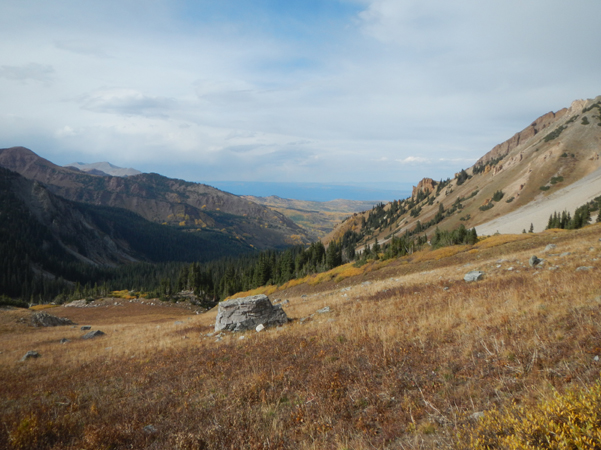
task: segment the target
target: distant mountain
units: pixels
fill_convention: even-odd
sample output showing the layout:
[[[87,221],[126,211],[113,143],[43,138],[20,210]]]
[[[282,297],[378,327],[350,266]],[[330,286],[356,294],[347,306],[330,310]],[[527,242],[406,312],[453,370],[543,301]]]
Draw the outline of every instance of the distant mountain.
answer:
[[[87,164],[79,162],[75,162],[64,166],[66,168],[74,168],[90,174],[102,176],[107,176],[127,177],[141,174],[142,172],[132,168],[123,168],[113,165],[108,162],[99,162]]]
[[[242,196],[245,198],[256,203],[266,206],[281,213],[308,231],[313,239],[316,240],[325,236],[332,231],[335,226],[351,214],[363,211],[372,207],[379,202],[369,201],[339,200],[324,201],[309,201],[281,198],[273,195],[268,197]]]
[[[531,224],[535,231],[542,231],[546,226],[550,214],[567,210],[573,213],[575,208],[601,195],[601,96],[591,100],[576,100],[570,107],[541,116],[530,125],[487,153],[471,167],[455,174],[452,179],[438,181],[426,178],[414,187],[411,198],[396,201],[353,216],[340,224],[323,241],[339,240],[347,231],[356,233],[355,239],[359,239],[358,251],[366,244],[373,244],[376,238],[380,244],[390,241],[393,235],[399,236],[408,233],[431,235],[437,226],[441,229],[452,229],[462,224],[469,228],[476,226],[479,234],[516,233],[530,229]]]
[[[25,294],[33,289],[41,293],[47,289],[35,288],[36,283],[61,278],[68,281],[75,281],[86,277],[92,268],[111,267],[138,261],[158,262],[177,261],[206,261],[226,256],[235,256],[252,250],[250,246],[238,240],[219,232],[186,233],[176,229],[149,222],[132,212],[116,208],[82,204],[64,199],[52,193],[39,182],[26,179],[17,173],[0,167],[0,294],[29,298]]]
[[[30,179],[40,182],[55,194],[70,200],[84,203],[122,208],[133,212],[152,222],[174,226],[182,230],[201,232],[217,232],[259,249],[282,248],[292,244],[307,243],[311,240],[306,231],[281,214],[266,207],[206,185],[168,178],[157,174],[141,174],[127,177],[99,176],[58,166],[23,147],[0,149],[0,166],[13,170]]]

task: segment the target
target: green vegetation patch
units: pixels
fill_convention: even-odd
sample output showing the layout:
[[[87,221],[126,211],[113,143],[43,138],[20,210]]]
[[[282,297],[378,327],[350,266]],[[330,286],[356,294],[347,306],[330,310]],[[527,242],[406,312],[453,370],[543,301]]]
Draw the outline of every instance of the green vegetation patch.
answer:
[[[544,142],[548,142],[555,139],[559,137],[563,131],[568,127],[564,126],[560,126],[545,136],[544,141]]]

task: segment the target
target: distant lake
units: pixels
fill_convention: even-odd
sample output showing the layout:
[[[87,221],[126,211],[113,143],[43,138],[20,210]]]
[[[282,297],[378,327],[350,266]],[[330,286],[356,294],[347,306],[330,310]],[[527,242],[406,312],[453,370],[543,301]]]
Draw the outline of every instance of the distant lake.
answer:
[[[412,183],[378,183],[336,184],[287,182],[251,182],[229,181],[207,181],[206,184],[236,195],[250,195],[262,197],[266,197],[274,195],[283,198],[311,201],[328,201],[337,199],[386,202],[406,198],[411,195]]]

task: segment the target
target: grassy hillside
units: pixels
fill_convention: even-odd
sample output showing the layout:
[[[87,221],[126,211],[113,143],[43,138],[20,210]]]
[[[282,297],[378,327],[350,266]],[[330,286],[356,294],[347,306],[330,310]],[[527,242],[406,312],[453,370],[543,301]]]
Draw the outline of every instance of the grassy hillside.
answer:
[[[293,285],[272,288],[272,299],[288,300],[284,307],[292,322],[283,327],[258,333],[212,335],[216,311],[196,315],[184,308],[149,301],[102,300],[87,308],[54,308],[46,311],[104,331],[106,336],[90,341],[81,340],[79,328],[33,329],[18,320],[31,314],[24,310],[0,311],[0,448],[57,449],[66,448],[293,449],[402,449],[467,447],[481,412],[504,411],[516,404],[529,408],[569,388],[592,386],[599,376],[601,349],[601,242],[601,225],[592,225],[580,230],[493,236],[471,246],[444,248],[359,267],[344,266]],[[465,272],[478,269],[486,273],[483,281],[464,283]],[[38,350],[43,357],[22,363],[17,361],[29,350]],[[534,254],[545,260],[542,266],[531,268],[527,260]],[[72,339],[68,344],[59,344],[61,338]],[[329,305],[330,313],[316,312]],[[549,243],[557,247],[545,251]]]

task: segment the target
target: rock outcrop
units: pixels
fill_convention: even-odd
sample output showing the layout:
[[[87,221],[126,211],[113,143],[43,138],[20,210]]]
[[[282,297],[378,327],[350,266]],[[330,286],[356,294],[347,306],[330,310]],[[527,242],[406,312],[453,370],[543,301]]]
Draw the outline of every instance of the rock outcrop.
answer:
[[[477,161],[475,165],[485,165],[490,161],[505,156],[512,150],[554,123],[568,112],[568,108],[563,108],[555,113],[551,112],[547,113],[535,120],[532,124],[516,134],[506,141],[496,146]]]
[[[261,294],[253,296],[230,300],[219,303],[215,326],[215,333],[222,330],[237,331],[243,331],[256,329],[259,324],[265,327],[282,325],[288,322],[288,318],[280,305],[273,305],[266,295]]]
[[[44,312],[37,312],[32,315],[31,320],[32,326],[37,327],[49,327],[69,325],[75,325],[70,319],[58,317],[49,314]]]
[[[420,190],[425,193],[427,190],[431,193],[435,191],[438,182],[437,182],[430,178],[423,178],[418,184],[418,185],[413,187],[412,194],[412,198],[415,198]]]

